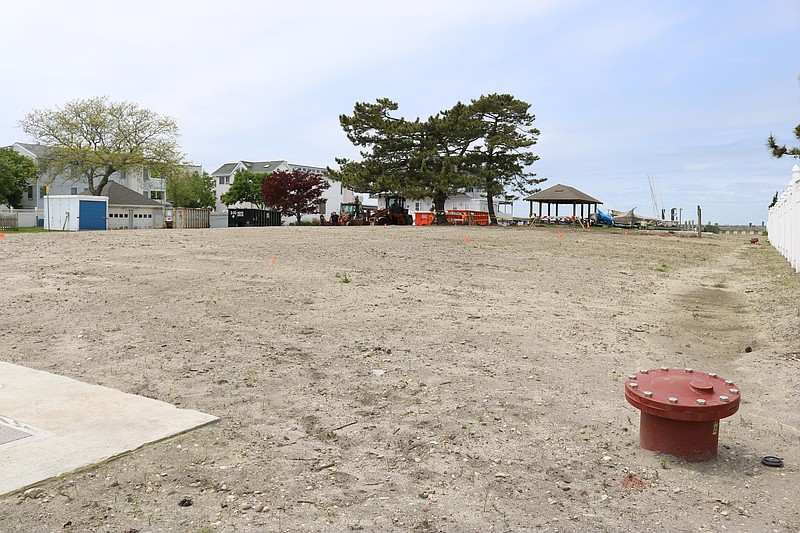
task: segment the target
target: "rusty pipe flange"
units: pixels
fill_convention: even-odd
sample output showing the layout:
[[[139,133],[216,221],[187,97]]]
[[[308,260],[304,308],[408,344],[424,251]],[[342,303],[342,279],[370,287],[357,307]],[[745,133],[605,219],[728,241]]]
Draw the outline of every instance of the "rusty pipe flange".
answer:
[[[644,370],[628,376],[625,382],[625,397],[629,403],[643,412],[666,419],[689,421],[713,421],[733,415],[739,408],[741,393],[733,381],[723,379],[713,372],[695,372],[692,368],[677,369],[662,367],[654,370]]]

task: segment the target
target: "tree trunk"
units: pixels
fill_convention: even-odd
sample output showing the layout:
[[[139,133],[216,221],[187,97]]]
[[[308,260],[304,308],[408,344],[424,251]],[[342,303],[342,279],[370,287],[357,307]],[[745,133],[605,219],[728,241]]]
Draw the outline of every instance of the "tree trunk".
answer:
[[[444,206],[447,196],[440,193],[433,196],[434,203],[435,219],[435,223],[438,225],[448,224]]]
[[[485,186],[487,197],[487,204],[489,216],[490,222],[489,220],[490,225],[497,225],[498,223],[495,212],[493,198],[494,195],[492,189],[492,180],[487,178],[486,181]]]
[[[102,192],[106,185],[108,184],[110,176],[116,171],[112,168],[107,168],[104,173],[97,186],[94,185],[94,180],[93,176],[89,176],[88,182],[89,188],[90,193],[94,196],[98,196],[102,195]]]
[[[498,223],[495,212],[494,207],[492,195],[487,193],[487,204],[489,216],[489,221],[490,225],[498,225]]]

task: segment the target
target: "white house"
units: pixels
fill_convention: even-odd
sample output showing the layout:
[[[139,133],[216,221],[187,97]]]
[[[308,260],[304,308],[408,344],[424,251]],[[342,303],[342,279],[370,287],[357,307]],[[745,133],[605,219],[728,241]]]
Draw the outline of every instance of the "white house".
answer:
[[[486,191],[478,189],[455,194],[450,196],[446,199],[444,207],[446,211],[455,210],[488,211],[488,203]],[[493,200],[495,213],[498,219],[513,219],[513,201],[501,196],[496,196]],[[412,218],[416,212],[434,212],[433,198],[427,198],[407,200],[405,206]],[[386,208],[386,195],[377,195],[378,208]]]
[[[276,161],[241,161],[224,164],[211,174],[215,181],[217,203],[215,211],[220,212],[227,212],[228,207],[221,202],[221,196],[227,192],[233,182],[238,171],[249,171],[255,173],[264,173],[269,174],[278,170],[289,172],[297,170],[327,178],[326,168],[290,163],[284,160]],[[322,214],[328,214],[334,211],[338,211],[342,202],[352,202],[355,196],[353,192],[342,187],[340,183],[328,179],[330,186],[323,194],[324,204],[321,204],[317,213]],[[250,204],[238,203],[230,207],[245,208],[251,208],[256,207]]]
[[[44,198],[46,194],[55,195],[76,195],[88,191],[88,185],[81,176],[72,177],[63,175],[51,176],[45,172],[41,172],[34,183],[29,184],[22,200],[22,209],[44,209]],[[136,171],[124,171],[112,174],[109,179],[145,197],[162,204],[167,203],[165,183],[163,179],[153,178],[147,168]],[[14,143],[10,148],[15,151],[30,158],[37,164],[43,159],[49,148],[43,145],[24,143]],[[193,166],[187,166],[190,171],[198,169],[202,172],[201,167]]]

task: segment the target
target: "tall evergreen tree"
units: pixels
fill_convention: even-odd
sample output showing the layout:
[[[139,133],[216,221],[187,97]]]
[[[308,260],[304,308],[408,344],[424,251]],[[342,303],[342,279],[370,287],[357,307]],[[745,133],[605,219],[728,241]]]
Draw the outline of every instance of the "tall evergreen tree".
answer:
[[[771,132],[767,142],[767,146],[770,150],[773,157],[778,158],[788,155],[796,158],[800,157],[800,146],[789,148],[785,145],[779,145],[773,134]],[[794,135],[800,142],[800,123],[794,129]],[[798,76],[798,80],[800,80],[800,76]]]
[[[770,150],[773,157],[778,158],[788,155],[796,158],[800,157],[800,147],[795,147],[789,148],[785,145],[779,145],[776,140],[773,134],[771,133],[767,141],[767,146]],[[800,140],[800,123],[794,128],[794,134],[797,139]]]
[[[468,153],[467,168],[480,177],[487,196],[489,216],[492,223],[497,224],[493,197],[511,192],[520,192],[527,195],[537,191],[535,186],[547,178],[536,178],[536,174],[526,169],[540,158],[527,150],[536,144],[540,131],[532,126],[535,118],[529,111],[531,105],[508,94],[489,94],[472,101],[468,108],[478,134],[477,139]]]
[[[534,117],[528,113],[530,105],[509,95],[493,94],[474,100],[468,105],[459,102],[449,110],[442,111],[424,121],[417,119],[410,121],[392,114],[399,106],[385,97],[373,103],[356,103],[352,115],[340,115],[340,122],[349,140],[355,145],[363,148],[360,162],[338,157],[339,171],[329,169],[332,177],[347,187],[360,192],[393,192],[415,199],[430,197],[433,201],[438,223],[446,223],[444,208],[446,199],[451,195],[478,187],[486,190],[491,218],[495,222],[493,198],[509,189],[526,193],[535,192],[531,187],[543,181],[525,169],[539,158],[527,150],[536,143],[539,131],[532,127]]]
[[[464,156],[470,144],[467,125],[468,119],[463,104],[459,104],[452,110],[440,113],[423,121],[418,118],[412,121],[391,114],[399,108],[395,102],[385,98],[372,103],[356,103],[352,116],[340,115],[340,122],[349,140],[355,145],[363,148],[360,162],[337,157],[340,170],[329,169],[331,177],[354,191],[372,193],[391,192],[415,199],[426,197],[433,198],[438,222],[446,222],[444,204],[447,197],[466,188],[474,187],[479,181],[463,168]]]

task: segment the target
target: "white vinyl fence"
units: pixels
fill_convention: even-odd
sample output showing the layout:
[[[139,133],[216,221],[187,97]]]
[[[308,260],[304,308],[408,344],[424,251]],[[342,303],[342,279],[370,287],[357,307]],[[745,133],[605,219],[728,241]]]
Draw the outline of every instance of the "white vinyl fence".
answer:
[[[792,178],[788,187],[778,199],[776,203],[769,211],[767,226],[769,240],[776,250],[788,260],[796,272],[800,272],[800,167],[796,163],[792,169]]]

